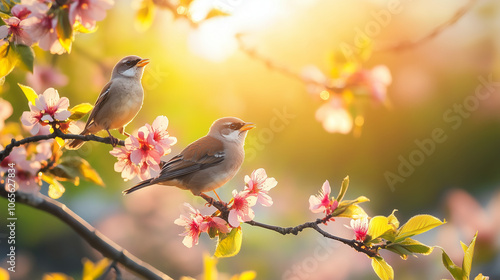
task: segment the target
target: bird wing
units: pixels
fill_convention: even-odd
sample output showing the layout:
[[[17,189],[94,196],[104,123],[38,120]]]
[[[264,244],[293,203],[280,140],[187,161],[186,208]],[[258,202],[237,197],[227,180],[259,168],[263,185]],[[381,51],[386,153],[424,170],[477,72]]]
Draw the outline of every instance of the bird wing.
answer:
[[[112,83],[112,81],[109,81],[103,88],[95,103],[94,107],[89,117],[85,126],[85,128],[87,128],[94,123],[94,119],[97,113],[109,98],[110,94],[109,94]]]
[[[224,148],[223,143],[219,140],[209,136],[206,136],[194,142],[188,146],[178,155],[174,157],[164,164],[158,177],[153,181],[159,181],[170,180],[180,176],[186,175],[221,163],[225,158]]]

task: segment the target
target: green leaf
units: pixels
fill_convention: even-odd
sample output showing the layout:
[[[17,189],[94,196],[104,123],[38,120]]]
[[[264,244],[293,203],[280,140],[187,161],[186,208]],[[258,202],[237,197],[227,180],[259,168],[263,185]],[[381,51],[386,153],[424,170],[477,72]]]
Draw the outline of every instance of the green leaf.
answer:
[[[399,229],[396,235],[396,243],[401,241],[409,237],[420,234],[440,225],[444,224],[446,222],[442,222],[437,218],[430,215],[417,215],[413,217]]]
[[[229,234],[225,238],[218,237],[220,238],[218,242],[216,250],[214,254],[215,257],[220,258],[226,257],[230,257],[234,256],[238,254],[241,248],[242,238],[242,233],[241,226],[237,228],[233,228]]]
[[[229,16],[230,14],[224,12],[218,9],[214,8],[212,9],[211,9],[205,18],[206,19],[208,19],[221,16]]]
[[[42,175],[42,180],[48,183],[49,183],[49,187],[48,194],[52,199],[56,199],[60,198],[65,191],[65,190],[64,186],[53,177],[45,174]]]
[[[388,245],[386,249],[395,253],[399,254],[403,259],[407,259],[407,256],[410,255],[419,254],[426,255],[430,254],[433,250],[433,247],[431,247],[410,238],[408,238],[403,241],[398,243],[392,243]]]
[[[339,217],[354,218],[366,217],[368,216],[367,214],[359,205],[353,204],[354,205],[349,205],[346,207],[342,207],[343,211],[335,215],[335,217]]]
[[[76,157],[66,157],[61,159],[60,163],[49,171],[52,175],[71,180],[78,180],[77,177],[81,177],[98,185],[105,186],[103,181],[97,172],[84,158]]]
[[[404,247],[397,243],[393,243],[386,247],[385,249],[394,253],[398,254],[402,259],[406,260],[409,254],[410,256],[411,254],[411,252]]]
[[[394,236],[396,229],[395,229],[393,224],[391,224],[388,218],[383,216],[376,216],[371,219],[370,222],[367,234],[368,235],[370,236],[370,240],[374,240],[376,243],[376,239],[383,237],[382,236],[386,237],[386,239],[390,240],[394,240]]]
[[[20,65],[28,71],[32,73],[33,73],[33,69],[34,63],[35,54],[32,48],[28,46],[19,44],[20,45],[16,45],[11,49],[15,52],[18,57],[18,61],[20,62]]]
[[[69,53],[71,52],[71,47],[73,36],[73,29],[69,19],[69,12],[68,8],[64,8],[57,11],[57,21],[56,30],[59,41],[64,49]]]
[[[88,103],[82,103],[75,106],[69,110],[71,113],[69,119],[75,121],[80,119],[86,115],[87,113],[93,109],[93,105],[92,105]]]
[[[394,279],[394,272],[392,267],[381,257],[373,257],[372,260],[372,267],[379,278],[383,280],[390,280]]]
[[[4,43],[4,44],[0,46],[0,77],[3,77],[9,74],[14,68],[18,60],[18,58],[16,54],[11,49],[11,45],[7,43]]]
[[[468,280],[470,275],[471,269],[473,256],[476,238],[477,238],[477,231],[468,247],[463,244],[464,254],[465,252],[464,257],[462,265],[463,274]]]
[[[38,95],[34,90],[34,89],[28,86],[23,85],[19,83],[18,84],[18,85],[21,89],[25,95],[28,101],[35,105],[35,101],[37,97],[38,99]]]
[[[111,264],[111,260],[104,258],[97,263],[95,264],[91,261],[87,259],[84,259],[84,263],[82,280],[92,280],[99,279],[99,278],[105,271],[109,266]]]
[[[452,260],[449,257],[446,252],[442,248],[442,260],[445,267],[450,273],[455,280],[463,280],[464,276],[462,269],[454,264]]]
[[[149,29],[152,24],[155,15],[156,9],[153,0],[142,0],[140,4],[139,8],[136,13],[135,22],[135,26],[138,30],[143,31],[147,31],[145,30]]]
[[[337,201],[340,203],[345,195],[347,191],[349,184],[349,176],[346,176],[343,180],[339,194],[337,198]]]

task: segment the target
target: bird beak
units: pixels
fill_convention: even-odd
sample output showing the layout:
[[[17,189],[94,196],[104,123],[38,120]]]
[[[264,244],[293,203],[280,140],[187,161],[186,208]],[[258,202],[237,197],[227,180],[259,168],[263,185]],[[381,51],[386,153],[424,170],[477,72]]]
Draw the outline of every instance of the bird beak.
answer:
[[[148,64],[150,61],[149,59],[143,59],[139,61],[136,65],[137,66],[142,67]]]
[[[240,131],[247,131],[256,127],[257,126],[253,123],[245,123],[240,129]]]

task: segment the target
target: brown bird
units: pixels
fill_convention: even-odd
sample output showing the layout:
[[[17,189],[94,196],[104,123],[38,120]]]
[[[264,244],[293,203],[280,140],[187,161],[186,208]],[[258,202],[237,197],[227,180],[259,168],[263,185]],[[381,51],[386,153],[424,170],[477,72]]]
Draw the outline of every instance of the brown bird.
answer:
[[[244,159],[244,142],[248,131],[256,126],[252,123],[247,123],[237,118],[231,117],[226,117],[217,120],[213,123],[207,135],[197,140],[186,147],[182,152],[165,163],[157,177],[145,180],[123,192],[125,195],[148,186],[156,184],[175,186],[182,189],[189,190],[196,195],[214,190],[220,187],[233,178],[238,171]]]
[[[98,98],[83,130],[79,135],[95,134],[102,130],[106,130],[112,141],[112,145],[116,145],[117,139],[111,136],[109,129],[119,129],[119,133],[129,136],[125,131],[125,126],[133,120],[142,107],[144,96],[141,80],[144,70],[144,66],[149,63],[149,59],[143,59],[137,56],[127,56],[120,60],[114,67],[110,81],[103,88]],[[80,148],[85,142],[82,140],[75,139],[65,147],[70,150],[74,150]]]

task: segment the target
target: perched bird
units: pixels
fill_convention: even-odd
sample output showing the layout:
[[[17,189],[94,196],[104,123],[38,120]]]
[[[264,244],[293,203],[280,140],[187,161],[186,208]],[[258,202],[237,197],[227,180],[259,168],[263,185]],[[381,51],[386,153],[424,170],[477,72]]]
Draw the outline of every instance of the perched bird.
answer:
[[[220,187],[233,178],[238,171],[244,159],[244,142],[248,131],[256,126],[252,123],[247,123],[237,118],[231,117],[226,117],[217,120],[213,123],[207,135],[197,140],[189,145],[178,155],[174,157],[164,164],[158,176],[141,182],[135,186],[123,191],[125,195],[148,186],[156,184],[175,186],[179,188],[189,190],[196,195],[214,190]]]
[[[113,69],[110,81],[103,88],[98,98],[83,130],[80,135],[94,134],[102,130],[107,130],[114,146],[118,140],[110,135],[109,129],[119,129],[120,134],[129,135],[125,131],[125,126],[133,120],[141,108],[143,103],[144,95],[141,80],[144,70],[144,66],[149,63],[149,59],[144,59],[133,55],[125,57],[118,62]],[[66,148],[70,150],[74,150],[79,148],[86,142],[76,139],[69,143]]]

